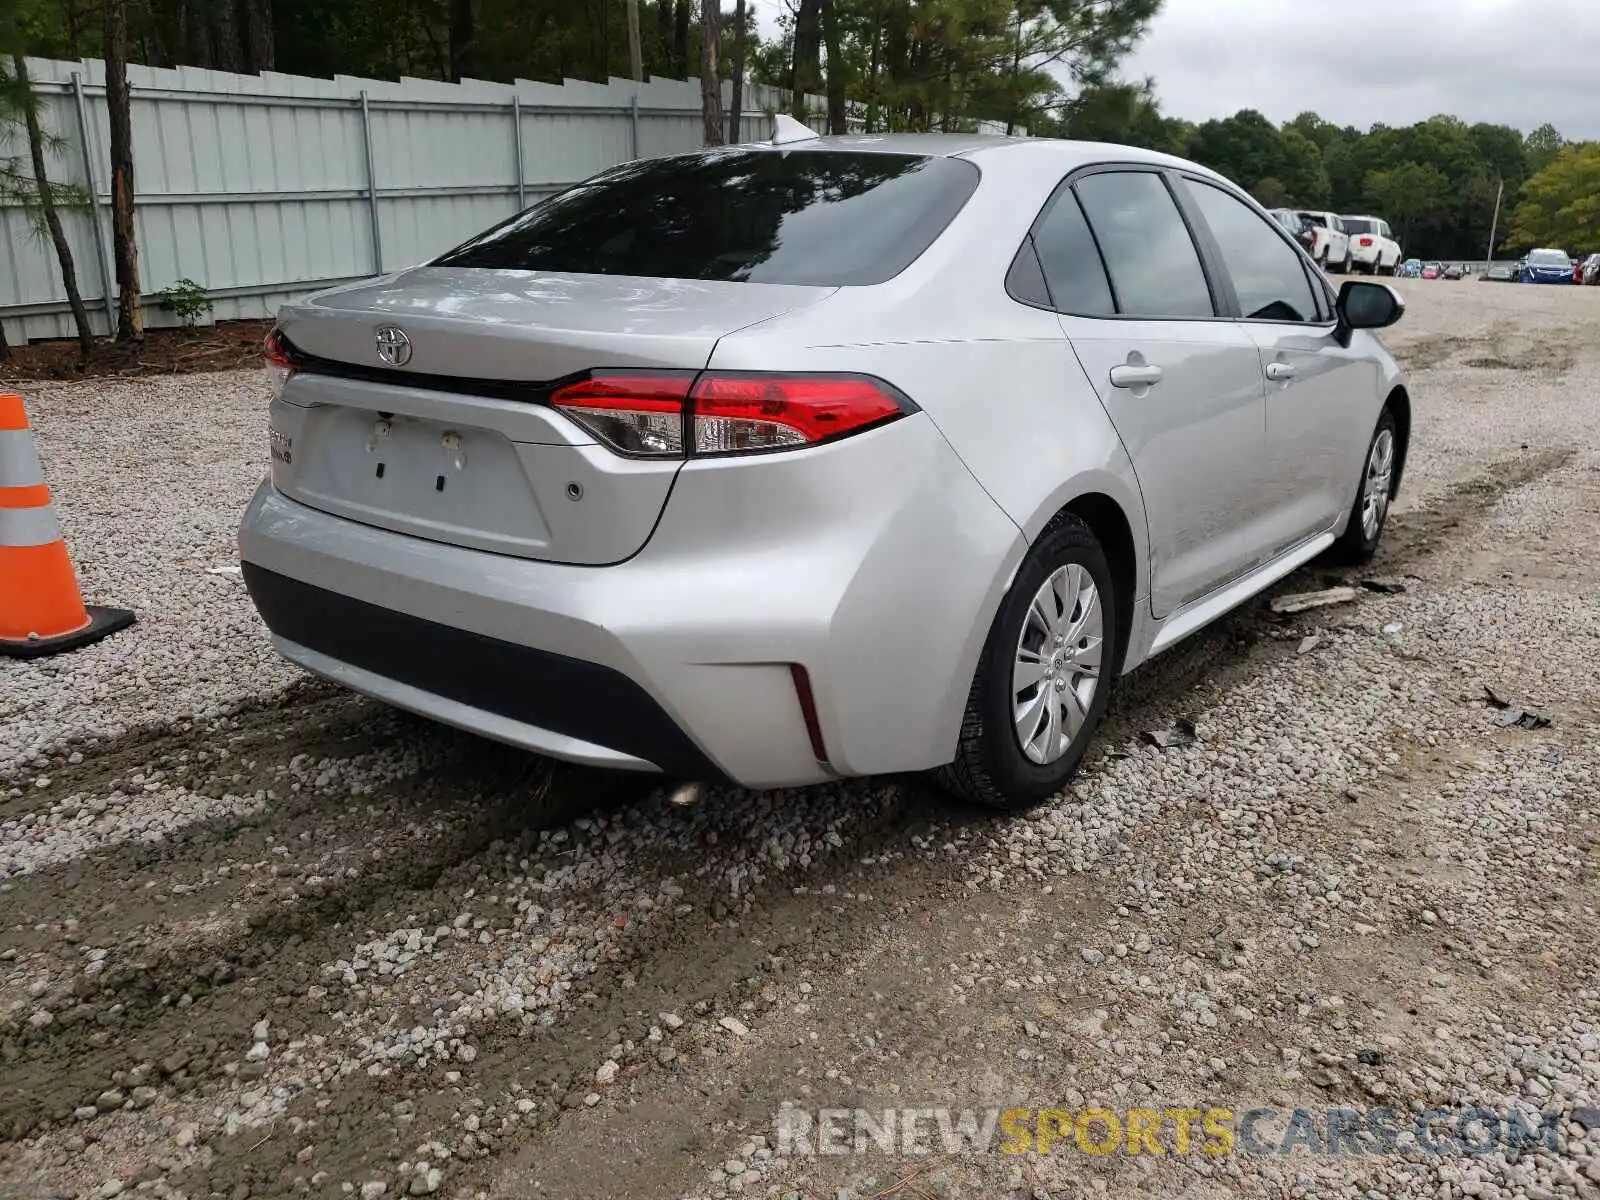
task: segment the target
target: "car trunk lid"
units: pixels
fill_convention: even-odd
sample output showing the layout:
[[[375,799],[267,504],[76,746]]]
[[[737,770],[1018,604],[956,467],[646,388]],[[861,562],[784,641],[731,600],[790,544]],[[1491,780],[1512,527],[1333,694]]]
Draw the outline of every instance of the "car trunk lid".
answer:
[[[273,481],[278,490],[301,503],[370,525],[445,543],[542,560],[597,565],[621,561],[643,547],[666,501],[680,460],[624,458],[601,445],[586,430],[543,403],[552,384],[595,368],[703,369],[719,337],[820,300],[835,289],[822,287],[534,273],[523,271],[429,267],[321,294],[283,309],[278,326],[299,363],[272,409]]]

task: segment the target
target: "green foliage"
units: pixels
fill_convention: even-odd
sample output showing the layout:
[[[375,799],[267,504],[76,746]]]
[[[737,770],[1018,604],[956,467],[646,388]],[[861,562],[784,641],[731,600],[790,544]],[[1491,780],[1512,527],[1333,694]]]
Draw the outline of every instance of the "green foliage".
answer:
[[[1524,184],[1521,203],[1515,209],[1508,243],[1521,247],[1544,246],[1563,248],[1581,253],[1600,244],[1600,143],[1567,146]]]
[[[159,293],[161,309],[179,317],[186,329],[194,329],[200,320],[212,311],[213,304],[202,286],[191,279],[182,278]]]
[[[26,119],[30,110],[37,119],[39,112],[37,98],[25,81],[19,79],[9,55],[0,55],[0,207],[21,207],[26,215],[30,232],[38,239],[48,239],[40,182],[32,165],[26,130]],[[86,207],[90,198],[82,186],[47,179],[44,184],[57,210]],[[41,146],[47,160],[62,153],[64,140],[46,130],[41,130]]]
[[[1545,123],[1527,135],[1524,144],[1524,148],[1528,169],[1532,174],[1541,171],[1552,162],[1565,145],[1564,139],[1552,125]]]
[[[1442,172],[1430,164],[1405,162],[1389,170],[1371,172],[1367,178],[1365,191],[1372,205],[1398,229],[1402,243],[1408,243],[1411,230],[1416,221],[1436,213],[1443,205],[1449,184]]]

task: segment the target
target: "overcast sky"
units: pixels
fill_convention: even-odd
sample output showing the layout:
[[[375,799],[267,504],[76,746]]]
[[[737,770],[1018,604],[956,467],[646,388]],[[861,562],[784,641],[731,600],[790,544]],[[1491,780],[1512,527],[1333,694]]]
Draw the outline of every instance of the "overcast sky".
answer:
[[[1504,123],[1528,131],[1549,120],[1567,138],[1600,138],[1600,0],[1167,0],[1144,41],[1122,68],[1130,80],[1153,75],[1164,112],[1197,121],[1251,107],[1280,123],[1309,108],[1339,125],[1408,124],[1438,113],[1452,113],[1466,121]]]
[[[1439,113],[1453,113],[1464,120],[1511,124],[1525,133],[1548,120],[1568,139],[1600,138],[1600,0],[1167,0],[1145,40],[1120,70],[1130,80],[1154,75],[1164,112],[1198,121],[1252,107],[1279,123],[1311,108],[1338,125],[1408,124]],[[753,0],[762,33],[773,36],[783,0]]]

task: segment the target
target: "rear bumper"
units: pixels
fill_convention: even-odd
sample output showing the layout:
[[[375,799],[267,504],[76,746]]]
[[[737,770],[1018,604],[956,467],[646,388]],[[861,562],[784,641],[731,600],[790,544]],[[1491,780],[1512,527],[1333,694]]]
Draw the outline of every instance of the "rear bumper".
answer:
[[[567,760],[769,787],[815,783],[839,776],[917,770],[950,761],[982,640],[1023,547],[1020,532],[969,474],[930,421],[920,415],[834,445],[763,459],[702,460],[684,467],[653,537],[633,559],[605,568],[546,563],[419,539],[309,508],[262,484],[244,516],[238,539],[250,591],[281,653],[317,674],[452,725]],[[818,761],[795,686],[793,664],[808,675],[827,761]]]
[[[308,670],[401,707],[535,751],[596,766],[637,770],[661,770],[691,778],[716,779],[720,772],[648,694],[627,676],[593,663],[476,634],[355,599],[246,563],[243,567],[244,581],[281,654]]]

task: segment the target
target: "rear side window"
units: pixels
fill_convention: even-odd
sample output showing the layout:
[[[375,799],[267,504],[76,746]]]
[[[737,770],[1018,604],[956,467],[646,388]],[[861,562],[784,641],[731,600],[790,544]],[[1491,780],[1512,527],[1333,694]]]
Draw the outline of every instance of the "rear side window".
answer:
[[[848,151],[728,149],[631,163],[571,188],[436,259],[432,265],[651,277],[831,286],[876,284],[895,276],[929,247],[976,189],[980,175],[973,163],[953,158]]]
[[[1055,308],[1064,313],[1092,316],[1109,316],[1115,312],[1115,306],[1100,254],[1075,194],[1069,189],[1060,193],[1034,231],[1033,236],[1040,264]]]
[[[1150,172],[1105,172],[1084,177],[1075,185],[1085,215],[1092,228],[1110,278],[1118,311],[1122,315],[1196,319],[1213,317],[1214,308],[1199,256],[1184,220],[1160,176]]]
[[[1216,186],[1187,178],[1182,184],[1192,196],[1219,249],[1224,267],[1233,285],[1244,319],[1298,322],[1312,322],[1320,317],[1309,278],[1300,255],[1270,224],[1240,200]]]

